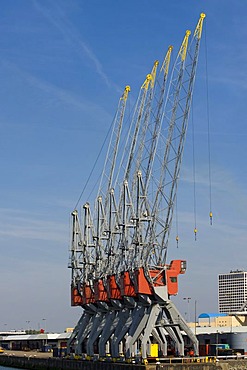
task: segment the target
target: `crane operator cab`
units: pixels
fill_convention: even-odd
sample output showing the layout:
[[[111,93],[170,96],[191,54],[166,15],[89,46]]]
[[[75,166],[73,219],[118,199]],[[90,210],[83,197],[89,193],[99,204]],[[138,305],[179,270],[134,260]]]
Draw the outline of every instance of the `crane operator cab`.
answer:
[[[172,261],[171,261],[170,265],[167,265],[166,273],[166,277],[168,294],[169,296],[172,295],[177,295],[178,291],[178,275],[180,274],[184,274],[187,266],[186,261],[182,260],[174,260]]]

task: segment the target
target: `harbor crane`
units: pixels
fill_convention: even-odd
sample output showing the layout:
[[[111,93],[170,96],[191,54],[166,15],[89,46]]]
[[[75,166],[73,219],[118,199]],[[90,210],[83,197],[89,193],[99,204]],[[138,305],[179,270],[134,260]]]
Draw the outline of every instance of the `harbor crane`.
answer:
[[[82,223],[76,209],[72,213],[72,234],[69,266],[72,272],[71,287],[71,305],[83,307],[82,314],[68,342],[69,351],[73,347],[77,355],[85,355],[88,360],[92,358],[133,361],[138,357],[145,364],[151,356],[164,357],[168,355],[168,344],[172,343],[175,351],[179,356],[184,356],[184,347],[183,332],[187,335],[193,346],[195,355],[198,355],[198,340],[170,298],[178,293],[178,276],[186,272],[186,260],[174,260],[167,264],[167,254],[174,209],[196,73],[204,18],[206,14],[202,13],[193,33],[187,29],[174,63],[171,68],[171,55],[174,47],[169,46],[161,64],[156,60],[141,86],[126,135],[122,134],[126,123],[125,110],[130,91],[130,86],[126,86],[119,102],[112,128],[108,148],[96,197],[93,206],[86,202],[83,206]]]

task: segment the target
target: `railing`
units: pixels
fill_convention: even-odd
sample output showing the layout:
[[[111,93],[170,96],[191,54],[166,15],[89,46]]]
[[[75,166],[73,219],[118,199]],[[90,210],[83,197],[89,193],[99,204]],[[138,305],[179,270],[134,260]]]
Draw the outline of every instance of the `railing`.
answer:
[[[215,356],[200,356],[198,357],[178,357],[158,358],[156,359],[156,363],[169,364],[174,364],[178,363],[182,364],[191,363],[215,363],[217,360]]]

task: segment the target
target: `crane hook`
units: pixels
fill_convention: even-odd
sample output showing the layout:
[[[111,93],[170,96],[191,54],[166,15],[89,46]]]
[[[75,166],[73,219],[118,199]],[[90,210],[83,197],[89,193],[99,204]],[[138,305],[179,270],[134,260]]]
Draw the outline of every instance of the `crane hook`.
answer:
[[[213,219],[213,213],[211,211],[209,215],[210,217],[210,225],[212,225]]]
[[[197,239],[197,228],[194,228],[194,230],[195,242]]]

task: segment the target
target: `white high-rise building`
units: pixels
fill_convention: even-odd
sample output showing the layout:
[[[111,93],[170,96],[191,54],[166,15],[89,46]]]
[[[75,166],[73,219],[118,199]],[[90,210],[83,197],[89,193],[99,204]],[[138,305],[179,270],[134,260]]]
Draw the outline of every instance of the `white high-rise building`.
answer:
[[[231,313],[243,311],[247,311],[247,307],[245,307],[245,303],[247,306],[247,272],[245,271],[235,270],[237,271],[231,271],[227,274],[218,274],[218,308],[220,313]]]

